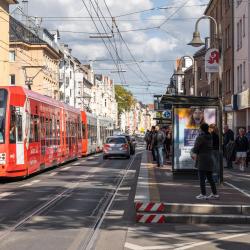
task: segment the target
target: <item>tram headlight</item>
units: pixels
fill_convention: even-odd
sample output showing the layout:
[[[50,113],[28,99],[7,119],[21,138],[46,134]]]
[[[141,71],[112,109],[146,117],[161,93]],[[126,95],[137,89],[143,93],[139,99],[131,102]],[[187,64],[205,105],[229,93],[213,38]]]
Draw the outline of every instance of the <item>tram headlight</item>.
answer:
[[[6,153],[0,153],[0,164],[6,164]]]

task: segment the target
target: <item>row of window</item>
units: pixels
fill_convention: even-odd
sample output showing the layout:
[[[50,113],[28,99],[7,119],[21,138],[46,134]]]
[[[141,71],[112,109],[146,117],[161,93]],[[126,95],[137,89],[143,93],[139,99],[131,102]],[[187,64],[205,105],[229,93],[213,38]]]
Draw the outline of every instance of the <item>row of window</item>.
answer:
[[[244,14],[243,16],[237,23],[237,50],[241,49],[242,47],[243,36],[244,37],[245,37],[245,33],[246,23],[245,25],[246,19]]]
[[[237,66],[237,80],[238,92],[239,92],[243,91],[243,87],[246,82],[246,62],[243,62],[243,63]]]
[[[53,113],[51,116],[44,117],[46,116],[30,115],[29,128],[29,143],[36,142],[41,142],[41,146],[51,146],[60,145],[61,141],[60,140],[60,133],[61,131],[60,120],[56,118]],[[22,118],[21,114],[17,113],[17,108],[12,106],[11,107],[10,132],[10,143],[16,143],[17,140],[21,142],[23,138],[22,129]],[[76,144],[78,140],[82,138],[82,130],[80,116],[77,121],[66,121],[66,144],[71,146],[72,144]]]

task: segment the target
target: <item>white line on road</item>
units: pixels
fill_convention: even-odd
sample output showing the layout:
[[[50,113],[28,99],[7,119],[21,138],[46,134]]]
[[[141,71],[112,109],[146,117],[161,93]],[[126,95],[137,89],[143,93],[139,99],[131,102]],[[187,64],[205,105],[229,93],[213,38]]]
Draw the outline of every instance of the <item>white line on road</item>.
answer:
[[[70,167],[65,167],[60,170],[64,171],[70,169],[72,167],[68,166]]]
[[[204,241],[192,244],[187,246],[176,248],[174,249],[179,250],[184,250],[194,248],[194,247],[206,245],[212,243],[219,241],[232,239],[235,238],[237,238],[242,237],[250,234],[246,233],[240,233],[242,234],[237,234],[231,235],[216,239],[207,241]]]
[[[126,242],[125,244],[125,248],[133,250],[160,250],[175,249],[179,247],[185,246],[192,244],[194,244],[194,242],[184,243],[180,243],[171,245],[171,244],[166,245],[152,246],[142,246]]]
[[[49,176],[53,176],[57,174],[57,172],[53,172],[49,174]]]
[[[224,183],[233,188],[240,192],[249,198],[250,198],[250,194],[243,190],[228,182],[224,182]]]
[[[8,196],[14,193],[12,192],[5,192],[0,194],[0,199]]]
[[[24,187],[31,186],[36,183],[40,182],[40,180],[34,180],[29,183],[24,184],[19,187]]]

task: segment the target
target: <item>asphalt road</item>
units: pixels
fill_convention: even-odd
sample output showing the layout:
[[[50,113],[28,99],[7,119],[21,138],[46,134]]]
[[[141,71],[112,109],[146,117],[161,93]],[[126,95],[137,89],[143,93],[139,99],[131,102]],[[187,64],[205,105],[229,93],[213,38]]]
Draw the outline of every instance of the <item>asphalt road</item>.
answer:
[[[133,202],[139,170],[142,148],[138,147],[137,153],[131,160],[113,159],[103,161],[102,155],[88,157],[51,170],[22,181],[8,182],[0,182],[0,250],[25,250],[29,249],[40,250],[75,250],[86,249],[109,250],[123,250],[196,249],[208,250],[221,249],[250,249],[250,230],[249,225],[212,225],[152,224],[138,224],[134,223],[135,214]],[[250,173],[240,173],[236,171],[226,172],[227,179],[231,184],[236,185],[250,193]]]
[[[112,196],[127,167],[133,168],[138,163],[140,155],[138,154],[129,160],[123,159],[117,159],[103,160],[101,154],[81,159],[21,181],[1,181],[0,186],[0,249],[7,250],[25,250],[29,249],[40,250],[49,249],[71,250],[84,249],[92,238],[93,230]]]

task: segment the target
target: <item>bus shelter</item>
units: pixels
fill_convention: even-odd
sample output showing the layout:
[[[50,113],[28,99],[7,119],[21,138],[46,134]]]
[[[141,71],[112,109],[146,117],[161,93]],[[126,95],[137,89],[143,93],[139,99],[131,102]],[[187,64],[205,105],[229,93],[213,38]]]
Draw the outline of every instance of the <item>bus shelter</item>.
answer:
[[[223,169],[222,146],[222,106],[219,98],[203,97],[187,96],[165,95],[163,96],[155,96],[155,110],[158,112],[171,112],[172,128],[172,170],[174,173],[179,172],[188,172],[196,170],[194,162],[191,157],[191,149],[193,148],[195,140],[199,133],[200,124],[205,122],[209,125],[214,124],[218,127],[220,142],[219,166],[220,180],[223,181]]]

